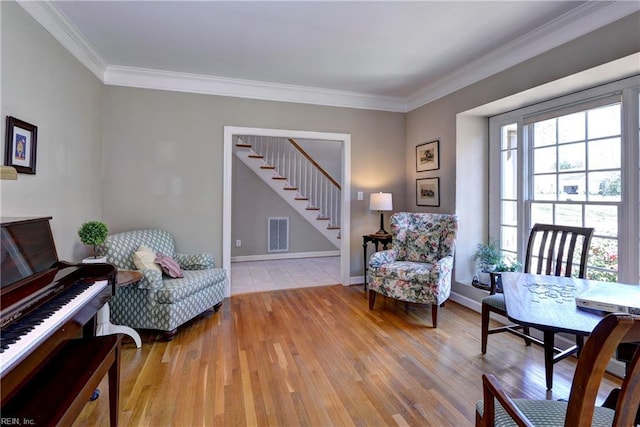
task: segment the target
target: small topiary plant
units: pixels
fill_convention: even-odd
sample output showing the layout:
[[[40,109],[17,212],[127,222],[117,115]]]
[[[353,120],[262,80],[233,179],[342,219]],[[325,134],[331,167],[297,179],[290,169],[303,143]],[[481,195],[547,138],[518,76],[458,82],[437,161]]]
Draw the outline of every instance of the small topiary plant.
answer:
[[[83,224],[78,231],[78,234],[82,243],[88,245],[92,245],[94,252],[94,258],[97,258],[97,246],[105,242],[108,234],[108,230],[106,225],[102,222],[98,221],[90,221]]]

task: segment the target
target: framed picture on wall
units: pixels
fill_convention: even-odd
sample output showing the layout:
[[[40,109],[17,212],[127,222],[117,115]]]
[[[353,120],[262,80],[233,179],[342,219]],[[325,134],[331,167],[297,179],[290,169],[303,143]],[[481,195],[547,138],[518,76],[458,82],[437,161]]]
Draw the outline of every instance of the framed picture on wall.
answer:
[[[10,116],[7,116],[6,125],[5,165],[14,167],[18,173],[36,174],[36,157],[37,135],[37,127],[33,125]]]
[[[439,178],[426,178],[422,179],[416,179],[416,204],[419,206],[440,206],[439,187]]]
[[[416,147],[416,171],[419,172],[426,171],[435,170],[439,169],[439,140],[433,140],[435,141],[428,142],[421,144]]]

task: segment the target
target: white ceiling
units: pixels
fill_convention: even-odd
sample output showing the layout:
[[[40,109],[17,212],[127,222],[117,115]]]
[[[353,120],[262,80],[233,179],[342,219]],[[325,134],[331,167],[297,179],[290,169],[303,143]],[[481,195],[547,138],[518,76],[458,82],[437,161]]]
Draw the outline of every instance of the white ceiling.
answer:
[[[297,1],[55,1],[51,2],[20,2],[22,6],[107,84],[114,84],[267,99],[274,99],[399,111],[407,111],[561,44],[640,9],[640,2],[508,1],[485,2],[481,1],[365,1],[357,2]]]

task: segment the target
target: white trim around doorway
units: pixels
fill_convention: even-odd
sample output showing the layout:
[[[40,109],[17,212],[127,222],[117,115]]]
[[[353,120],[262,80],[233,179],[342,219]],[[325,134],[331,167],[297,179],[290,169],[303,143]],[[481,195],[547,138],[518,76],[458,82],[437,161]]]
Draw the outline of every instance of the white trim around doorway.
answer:
[[[223,210],[223,255],[222,264],[228,275],[225,291],[225,297],[231,296],[231,253],[232,203],[232,182],[233,136],[250,134],[254,135],[319,140],[338,141],[342,143],[342,197],[340,247],[341,283],[345,286],[350,286],[350,195],[351,191],[350,182],[350,150],[351,134],[307,131],[224,126],[224,147]]]

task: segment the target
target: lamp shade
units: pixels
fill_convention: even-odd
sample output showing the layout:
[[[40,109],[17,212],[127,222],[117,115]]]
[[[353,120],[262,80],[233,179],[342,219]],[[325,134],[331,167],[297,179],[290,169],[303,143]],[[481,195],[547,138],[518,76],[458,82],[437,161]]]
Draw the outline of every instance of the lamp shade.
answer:
[[[393,209],[392,200],[392,193],[384,193],[381,192],[377,193],[370,193],[370,200],[369,209],[376,211],[390,211]]]

